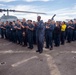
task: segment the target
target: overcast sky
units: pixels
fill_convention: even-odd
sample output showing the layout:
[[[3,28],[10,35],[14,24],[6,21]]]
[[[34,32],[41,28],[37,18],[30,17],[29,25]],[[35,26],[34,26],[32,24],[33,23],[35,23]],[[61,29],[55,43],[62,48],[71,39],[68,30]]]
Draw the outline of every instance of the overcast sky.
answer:
[[[47,15],[41,15],[43,20],[46,21],[49,19],[55,14],[57,15],[55,18],[55,20],[62,20],[76,18],[76,0],[0,0],[0,8],[9,9],[21,10],[24,11],[22,10],[27,11],[42,12],[47,13]],[[13,13],[10,12],[10,15],[14,15],[18,17],[19,18],[24,18],[29,19],[36,20],[37,15],[33,14],[29,14],[19,13],[14,12],[16,13],[11,12]],[[5,13],[3,12],[4,13],[0,13],[0,17]]]

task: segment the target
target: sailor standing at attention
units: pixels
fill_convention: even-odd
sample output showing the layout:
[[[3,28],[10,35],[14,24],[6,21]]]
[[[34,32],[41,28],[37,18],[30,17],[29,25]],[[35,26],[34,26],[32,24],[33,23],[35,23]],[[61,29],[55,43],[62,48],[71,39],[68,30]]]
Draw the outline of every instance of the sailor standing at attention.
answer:
[[[38,22],[37,22],[36,35],[37,46],[38,50],[36,52],[42,53],[43,51],[44,38],[45,25],[44,24],[42,20],[41,21],[41,16],[38,16],[37,19]]]

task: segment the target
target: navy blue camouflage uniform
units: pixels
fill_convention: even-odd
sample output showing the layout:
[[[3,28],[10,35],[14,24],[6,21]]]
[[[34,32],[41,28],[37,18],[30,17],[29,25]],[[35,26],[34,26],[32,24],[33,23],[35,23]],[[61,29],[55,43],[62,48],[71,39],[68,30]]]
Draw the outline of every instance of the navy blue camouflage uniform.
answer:
[[[27,35],[27,31],[26,26],[27,26],[26,22],[22,22],[22,26],[23,24],[24,28],[22,28],[22,38],[23,46],[27,46],[27,41],[28,43],[27,38],[28,38]]]
[[[73,29],[74,28],[74,24],[69,24],[67,25],[67,42],[69,42],[70,43],[72,41],[73,31],[74,29]],[[70,27],[69,26],[70,26]],[[69,27],[69,28],[68,27]]]
[[[46,48],[49,48],[49,46],[52,50],[53,46],[53,35],[54,25],[50,24],[51,25],[47,24],[46,26],[50,27],[45,29],[45,34],[46,44]]]
[[[35,28],[34,27],[33,24],[28,24],[28,28],[29,26],[28,30],[27,34],[28,32],[28,38],[29,48],[32,49],[33,49],[33,30],[30,30]],[[30,28],[30,29],[29,29],[29,28]]]
[[[38,52],[42,53],[43,51],[44,38],[45,29],[45,25],[44,25],[43,21],[39,21],[37,24],[36,29],[36,40],[37,44]]]
[[[22,45],[22,33],[21,26],[18,24],[16,24],[17,28],[16,31],[18,44]]]

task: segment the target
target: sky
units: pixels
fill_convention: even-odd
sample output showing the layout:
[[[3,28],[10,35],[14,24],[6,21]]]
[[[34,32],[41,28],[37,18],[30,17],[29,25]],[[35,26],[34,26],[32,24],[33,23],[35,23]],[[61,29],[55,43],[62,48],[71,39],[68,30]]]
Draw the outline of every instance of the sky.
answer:
[[[76,18],[76,0],[0,0],[0,9],[10,9],[17,10],[26,11],[41,12],[46,13],[46,15],[42,15],[40,14],[38,15],[42,16],[42,20],[47,21],[48,19],[52,19],[51,18],[55,13],[56,15],[55,20],[59,21],[63,20]],[[17,12],[11,12],[8,14],[16,16],[20,19],[24,18],[34,20],[36,21],[37,15],[35,14],[19,13]],[[0,17],[4,14],[5,14],[7,13],[4,12],[0,13]]]

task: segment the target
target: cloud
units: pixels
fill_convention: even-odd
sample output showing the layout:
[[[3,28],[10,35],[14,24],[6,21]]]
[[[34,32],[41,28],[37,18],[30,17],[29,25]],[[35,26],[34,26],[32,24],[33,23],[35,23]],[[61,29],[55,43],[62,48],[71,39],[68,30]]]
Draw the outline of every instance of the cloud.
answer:
[[[7,5],[1,4],[0,3],[0,7],[6,6]]]
[[[39,6],[30,5],[17,5],[15,6],[11,5],[7,7],[9,8],[7,9],[11,9],[23,11],[27,11],[38,12],[42,12],[47,11],[41,7],[43,7],[44,6],[40,6],[41,8],[43,9],[39,9],[38,10]],[[37,14],[30,14],[32,13],[28,14],[30,13],[24,13],[14,12],[10,13],[12,12],[9,13],[10,15],[14,15],[21,19],[22,18],[31,19],[36,21],[37,15]],[[44,17],[48,17],[48,15],[46,16],[39,14],[40,15],[42,16],[42,19],[47,19]]]
[[[22,5],[12,6],[12,5],[7,8],[12,9],[23,11],[26,11],[39,12],[38,6],[28,5]],[[37,14],[33,14],[25,13],[14,12],[13,14],[17,16],[19,18],[24,18],[24,17],[28,19],[34,19],[34,21],[36,16],[37,18]],[[43,12],[45,10],[41,9],[40,8],[40,12]]]
[[[17,5],[15,6],[11,5],[7,7],[10,9],[12,9],[24,11],[31,11],[36,8],[36,6],[30,5]]]
[[[46,2],[51,1],[55,1],[53,0],[22,0],[28,2],[40,1]]]
[[[53,0],[20,0],[23,1],[30,2],[39,1],[46,2],[51,1],[55,1]],[[21,1],[19,0],[0,0],[0,2],[8,2],[17,1]]]
[[[51,11],[49,15],[52,14],[56,14],[55,20],[61,20],[72,19],[76,18],[76,10],[75,6],[71,6],[73,7],[65,8],[64,8],[56,10]],[[48,13],[49,13],[49,12],[48,11]]]
[[[19,5],[13,6],[15,5],[10,5],[6,8],[11,9],[12,9],[24,11],[28,11],[39,12],[45,12],[48,14],[46,15],[44,15],[38,14],[42,16],[42,20],[47,21],[48,19],[52,19],[51,18],[55,13],[56,15],[55,20],[57,20],[61,21],[62,20],[75,18],[76,14],[76,10],[75,5],[72,7],[59,9],[57,10],[50,10],[49,8],[49,11],[46,7],[45,9],[44,6],[40,6],[30,5]],[[23,18],[35,20],[36,22],[36,19],[37,15],[35,14],[22,13],[14,12],[10,12],[10,15],[14,15],[21,19]],[[2,15],[1,13],[0,15]],[[39,9],[40,8],[42,9]],[[46,11],[47,11],[48,12],[46,12]]]
[[[9,4],[8,9],[13,9],[17,10],[26,11],[38,12],[42,12],[46,11],[44,7],[42,6],[29,5],[20,5],[12,6],[14,5],[10,5]],[[42,9],[39,9],[40,8]]]
[[[0,0],[0,2],[10,2],[15,1],[17,0]]]

